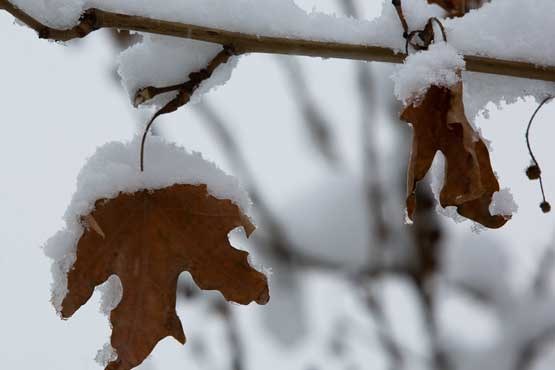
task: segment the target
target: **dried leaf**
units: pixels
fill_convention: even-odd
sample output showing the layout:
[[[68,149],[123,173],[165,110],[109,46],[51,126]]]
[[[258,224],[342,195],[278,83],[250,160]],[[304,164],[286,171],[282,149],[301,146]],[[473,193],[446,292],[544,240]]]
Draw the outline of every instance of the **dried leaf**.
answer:
[[[456,206],[459,214],[490,228],[498,228],[504,225],[510,217],[490,214],[489,209],[493,194],[499,190],[499,185],[491,165],[487,147],[478,134],[473,130],[464,113],[462,81],[450,88],[432,86],[420,102],[407,106],[400,116],[404,121],[412,123],[414,133],[407,181],[407,211],[409,218],[413,218],[416,205],[415,192],[417,183],[424,178],[429,169],[438,150],[442,152],[446,158],[444,183],[440,196],[441,207]]]
[[[432,4],[436,4],[442,7],[448,12],[450,16],[455,17],[460,17],[467,13],[469,10],[478,8],[482,6],[482,5],[489,0],[428,0],[428,3]]]
[[[121,194],[115,199],[97,201],[95,209],[86,219],[89,226],[78,242],[77,257],[72,270],[68,274],[68,293],[62,303],[62,317],[68,318],[91,297],[95,287],[101,284],[114,274],[120,278],[123,288],[123,296],[119,305],[109,314],[112,327],[111,345],[117,352],[118,358],[107,365],[106,370],[127,370],[139,365],[150,353],[158,341],[170,335],[182,343],[186,342],[181,323],[175,311],[178,275],[183,271],[188,271],[201,289],[220,291],[226,299],[245,305],[253,301],[264,305],[269,299],[269,295],[266,276],[249,266],[247,252],[234,249],[228,242],[228,233],[236,227],[243,227],[249,235],[255,228],[235,204],[228,200],[221,200],[209,195],[205,185],[175,185],[161,190],[137,192],[133,194]]]

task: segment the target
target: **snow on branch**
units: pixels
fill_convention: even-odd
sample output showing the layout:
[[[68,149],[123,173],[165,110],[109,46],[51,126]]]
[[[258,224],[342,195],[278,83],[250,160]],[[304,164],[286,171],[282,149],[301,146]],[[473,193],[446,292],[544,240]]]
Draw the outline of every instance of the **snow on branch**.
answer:
[[[8,0],[0,0],[0,7],[37,32],[40,38],[63,41],[84,37],[100,28],[112,28],[156,34],[219,44],[233,48],[237,54],[248,53],[263,53],[284,54],[397,63],[402,63],[406,56],[396,42],[391,40],[399,38],[399,30],[391,27],[400,27],[388,19],[372,23],[317,14],[305,15],[309,21],[306,27],[288,32],[287,28],[282,32],[268,32],[281,36],[265,36],[254,32],[254,26],[249,28],[251,32],[230,31],[220,28],[126,14],[94,8],[79,12],[78,5],[68,1],[70,15],[81,15],[73,26],[67,24],[68,19],[49,22],[59,27],[50,26]],[[481,56],[482,50],[475,50],[474,54],[465,55],[466,69],[470,71],[548,81],[555,81],[555,66],[547,65],[540,65],[536,59],[546,59],[539,57],[530,62],[498,58]],[[452,21],[449,25],[457,26],[453,32],[457,36],[460,30],[467,28],[464,23]],[[288,2],[284,7],[287,11],[300,10]],[[364,40],[373,40],[377,45],[366,45]],[[470,20],[475,23],[481,21],[475,16]],[[375,37],[370,33],[364,38],[364,32],[376,32]],[[29,5],[27,0],[18,0],[17,2]],[[335,30],[339,34],[335,37],[329,33]],[[329,30],[325,32],[326,21],[330,24]],[[321,40],[317,37],[318,31],[322,31]],[[348,31],[352,33],[352,37],[347,36]],[[299,18],[300,14],[295,13],[295,18]],[[456,42],[461,37],[454,37]]]

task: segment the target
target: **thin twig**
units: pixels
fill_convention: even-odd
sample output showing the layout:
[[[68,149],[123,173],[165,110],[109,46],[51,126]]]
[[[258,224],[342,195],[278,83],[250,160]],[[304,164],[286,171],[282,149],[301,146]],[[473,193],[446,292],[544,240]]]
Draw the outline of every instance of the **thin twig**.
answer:
[[[407,39],[409,35],[409,27],[403,12],[401,0],[392,0],[392,2],[393,6],[394,6],[403,29],[403,36],[406,40]]]
[[[366,278],[370,279],[386,275],[404,275],[408,274],[406,266],[400,265],[368,265],[356,270],[348,269],[344,264],[319,257],[313,254],[303,252],[302,248],[295,248],[279,220],[269,205],[265,200],[258,186],[239,145],[225,124],[224,120],[206,101],[195,106],[195,110],[200,113],[220,144],[231,164],[237,177],[245,184],[259,215],[260,223],[265,227],[260,231],[265,231],[265,235],[258,233],[252,237],[257,237],[257,244],[269,246],[269,251],[273,258],[279,259],[282,263],[292,265],[301,270],[307,269],[324,271],[349,277]]]
[[[291,38],[270,37],[229,31],[201,26],[110,12],[92,8],[84,12],[78,25],[66,30],[59,30],[46,26],[16,7],[7,0],[0,0],[0,7],[39,33],[39,37],[59,41],[66,41],[77,38],[81,38],[96,30],[103,28],[112,28],[165,35],[233,46],[238,53],[264,53],[298,55],[328,58],[339,58],[355,60],[376,61],[392,63],[402,63],[407,55],[389,48],[367,45],[361,45]],[[465,55],[466,69],[469,71],[549,81],[555,81],[555,66],[541,66],[531,63],[482,57],[473,55]]]
[[[231,353],[230,370],[245,370],[246,366],[246,353],[243,342],[241,338],[240,331],[236,318],[231,308],[227,302],[221,299],[213,302],[214,308],[223,318],[226,325],[227,333],[227,340]]]
[[[283,67],[289,80],[289,84],[293,97],[292,102],[296,103],[301,114],[306,128],[318,150],[325,160],[331,165],[338,165],[339,159],[333,133],[323,111],[314,99],[307,86],[307,82],[302,72],[301,67],[295,58],[279,58],[279,62]]]
[[[384,217],[384,194],[379,178],[379,158],[376,141],[377,133],[376,110],[372,76],[370,72],[370,66],[362,63],[357,63],[356,68],[357,83],[361,115],[360,127],[361,131],[363,156],[363,170],[366,194],[366,208],[371,217],[371,223],[368,234],[370,256],[373,256],[371,261],[367,261],[371,265],[379,265],[383,260],[383,252],[391,238],[390,229]],[[370,285],[366,291],[367,295],[363,297],[364,303],[379,329],[376,334],[378,341],[387,360],[389,370],[400,370],[404,368],[406,353],[392,332],[389,321],[380,298],[373,288],[373,281],[363,278],[362,285]],[[352,0],[344,0],[340,2],[346,15],[358,18],[357,8]],[[376,251],[381,254],[376,255]]]
[[[154,114],[146,126],[142,137],[140,151],[140,168],[142,173],[144,170],[144,150],[146,139],[150,129],[157,117],[169,113],[173,112],[189,102],[191,97],[198,88],[202,82],[210,78],[214,71],[220,66],[228,62],[231,57],[236,54],[232,47],[224,47],[208,64],[205,68],[197,72],[191,73],[187,82],[178,85],[174,85],[166,88],[147,87],[138,91],[135,97],[135,103],[141,98],[143,103],[163,92],[179,91],[176,97],[171,100]]]
[[[537,295],[543,294],[547,291],[549,280],[553,271],[555,267],[555,248],[552,246],[547,247],[539,261],[538,265],[533,281],[533,288]]]
[[[389,370],[401,370],[404,366],[405,362],[403,352],[404,352],[393,334],[384,310],[382,304],[375,293],[370,286],[366,301],[366,305],[368,309],[372,314],[377,324],[381,328],[377,332],[378,339],[384,351],[387,355],[389,360]]]
[[[533,369],[536,361],[543,350],[545,350],[547,345],[555,340],[555,326],[548,327],[538,335],[528,341],[523,345],[516,358],[515,363],[514,370],[529,370]]]
[[[453,367],[450,362],[449,356],[440,343],[437,310],[435,285],[433,283],[440,272],[441,240],[441,233],[440,226],[435,213],[435,203],[430,189],[418,188],[417,196],[420,202],[419,211],[420,214],[413,226],[413,238],[416,255],[415,256],[416,264],[412,277],[414,286],[422,308],[424,323],[428,333],[432,355],[433,370],[449,370]]]
[[[537,175],[540,185],[543,201],[540,206],[545,213],[549,212],[550,208],[549,204],[546,200],[541,169],[531,147],[530,139],[529,138],[532,125],[536,116],[543,106],[555,97],[549,96],[544,99],[536,109],[533,114],[528,124],[525,136],[527,147],[533,164],[537,170]]]

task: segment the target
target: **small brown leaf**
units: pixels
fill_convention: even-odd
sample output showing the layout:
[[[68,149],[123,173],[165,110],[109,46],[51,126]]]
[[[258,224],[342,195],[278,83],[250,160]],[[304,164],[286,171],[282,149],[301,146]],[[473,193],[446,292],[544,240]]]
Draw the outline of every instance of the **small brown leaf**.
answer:
[[[462,81],[450,88],[431,86],[419,104],[407,106],[400,116],[404,121],[412,123],[414,133],[407,182],[407,211],[409,218],[413,218],[416,205],[415,191],[417,183],[424,178],[429,169],[438,150],[442,152],[446,159],[444,184],[440,194],[441,207],[456,206],[459,214],[490,228],[498,228],[504,225],[510,217],[490,214],[489,209],[493,194],[499,190],[499,185],[492,168],[487,147],[478,134],[473,130],[464,113]]]
[[[220,291],[227,300],[245,304],[255,301],[261,305],[270,300],[266,276],[251,267],[247,259],[249,253],[232,248],[228,240],[228,233],[235,228],[243,227],[249,235],[255,228],[235,204],[228,200],[222,200],[209,195],[205,185],[175,185],[161,190],[136,192],[132,194],[121,194],[115,199],[97,201],[95,209],[86,219],[95,221],[84,232],[78,243],[76,260],[68,275],[68,293],[62,303],[62,317],[67,318],[89,300],[96,286],[101,284],[114,274],[120,278],[123,288],[123,299],[110,315],[112,327],[111,345],[117,352],[118,358],[107,365],[106,370],[128,370],[140,364],[150,353],[158,341],[171,335],[181,343],[186,342],[181,323],[175,311],[177,279],[181,272],[188,271],[201,289]]]
[[[436,4],[442,7],[448,12],[450,16],[455,17],[460,17],[465,15],[469,10],[478,8],[482,6],[482,5],[489,0],[428,0],[428,3],[432,4]]]

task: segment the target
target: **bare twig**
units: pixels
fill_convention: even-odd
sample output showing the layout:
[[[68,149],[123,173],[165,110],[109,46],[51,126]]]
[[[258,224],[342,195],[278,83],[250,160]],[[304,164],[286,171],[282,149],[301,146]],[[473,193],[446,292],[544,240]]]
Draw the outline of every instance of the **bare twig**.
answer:
[[[327,161],[331,164],[336,165],[339,159],[338,155],[330,128],[330,125],[323,112],[313,98],[307,86],[307,83],[297,60],[293,58],[280,58],[280,63],[283,67],[289,80],[289,84],[294,97],[292,101],[298,104],[299,110],[303,117],[303,122],[313,141],[318,150]]]
[[[220,299],[214,302],[214,307],[218,313],[220,313],[225,322],[227,330],[227,340],[230,346],[231,358],[230,370],[245,370],[246,366],[245,367],[246,352],[243,343],[241,339],[239,326],[237,324],[237,319],[226,301]]]
[[[385,216],[386,207],[385,205],[386,195],[383,190],[381,179],[378,137],[375,107],[372,103],[373,98],[374,99],[372,87],[373,83],[370,69],[367,65],[359,64],[356,70],[362,118],[360,127],[361,131],[363,158],[363,171],[368,202],[368,209],[372,214],[373,226],[372,224],[373,239],[377,241],[381,249],[384,249],[391,236],[391,231]]]
[[[538,335],[527,342],[525,344],[517,355],[514,370],[533,370],[535,363],[539,356],[549,343],[555,342],[555,326],[550,326],[543,331]]]
[[[530,179],[538,179],[539,181],[542,196],[543,200],[540,206],[543,212],[546,213],[550,212],[552,206],[546,200],[544,187],[542,175],[540,166],[535,156],[531,147],[530,140],[530,134],[531,128],[535,118],[542,107],[554,98],[553,96],[549,96],[544,99],[536,109],[533,114],[528,124],[525,136],[527,146],[530,156],[532,160],[532,166],[528,168],[527,173]]]
[[[363,160],[363,170],[367,200],[366,205],[367,211],[371,216],[372,223],[369,228],[370,254],[373,258],[368,264],[379,265],[383,262],[382,254],[391,236],[389,227],[384,217],[384,196],[379,178],[379,156],[377,150],[377,123],[372,118],[376,119],[373,89],[373,82],[369,66],[359,62],[355,67],[361,111],[361,118],[360,127],[362,140]],[[405,359],[404,352],[392,333],[388,319],[378,295],[373,288],[374,282],[366,279],[361,284],[370,285],[366,290],[364,301],[367,308],[380,328],[377,333],[377,338],[388,362],[388,369],[393,370],[400,370],[404,367]],[[356,6],[352,0],[341,0],[340,4],[347,15],[354,17],[358,17]],[[380,255],[375,255],[374,242]]]
[[[414,245],[416,252],[416,265],[413,271],[412,276],[417,295],[420,301],[424,318],[424,323],[427,329],[432,353],[432,362],[434,370],[450,370],[451,366],[448,355],[443,348],[439,340],[439,331],[436,312],[435,292],[433,282],[434,277],[440,272],[440,263],[439,259],[441,254],[440,245],[441,234],[440,227],[434,212],[435,203],[429,189],[425,190],[420,187],[417,191],[417,196],[420,203],[419,210],[420,215],[413,225],[413,235]]]
[[[79,23],[75,26],[66,30],[59,30],[46,26],[6,0],[0,0],[0,9],[4,9],[26,25],[38,32],[40,38],[63,41],[84,37],[90,33],[101,28],[113,28],[158,34],[191,39],[233,46],[238,53],[265,53],[299,55],[329,58],[340,58],[356,60],[375,61],[394,63],[402,63],[407,55],[388,48],[368,45],[360,45],[302,39],[262,36],[181,23],[148,18],[105,11],[93,8],[84,12]],[[467,70],[477,72],[549,81],[555,81],[555,66],[539,66],[531,63],[482,57],[473,55],[465,56]]]
[[[372,313],[373,317],[380,328],[377,332],[378,339],[385,353],[387,354],[389,362],[388,366],[390,370],[401,370],[404,366],[405,361],[404,358],[404,352],[392,333],[392,331],[381,303],[371,286],[366,300],[366,305],[370,312]]]
[[[544,294],[548,287],[549,280],[553,271],[555,267],[555,249],[553,246],[549,246],[544,252],[543,255],[538,264],[537,270],[533,282],[533,287],[534,291],[538,294]]]

